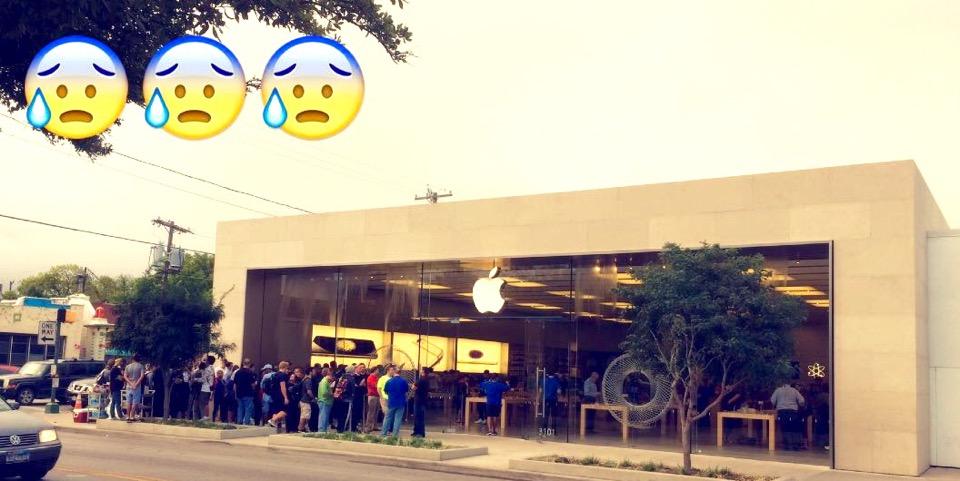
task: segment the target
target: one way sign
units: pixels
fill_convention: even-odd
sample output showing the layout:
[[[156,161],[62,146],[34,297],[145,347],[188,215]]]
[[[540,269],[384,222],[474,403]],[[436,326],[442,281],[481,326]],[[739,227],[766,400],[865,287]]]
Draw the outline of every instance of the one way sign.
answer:
[[[38,341],[38,344],[42,345],[55,346],[56,325],[56,321],[41,321],[39,324],[37,337]]]

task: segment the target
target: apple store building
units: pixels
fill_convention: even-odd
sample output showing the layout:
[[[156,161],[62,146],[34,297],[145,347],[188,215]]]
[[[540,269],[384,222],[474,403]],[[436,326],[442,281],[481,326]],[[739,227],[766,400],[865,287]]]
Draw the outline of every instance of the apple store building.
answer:
[[[938,301],[926,258],[938,255],[960,261],[960,249],[912,162],[895,162],[689,182],[220,223],[217,235],[215,291],[224,295],[223,337],[238,347],[230,357],[247,357],[259,364],[287,360],[298,367],[325,363],[378,365],[395,364],[411,375],[421,367],[431,368],[427,432],[482,434],[485,407],[477,385],[489,374],[508,381],[500,422],[505,437],[680,451],[676,416],[669,408],[669,385],[643,375],[621,347],[631,325],[624,313],[630,306],[617,289],[635,284],[633,269],[654,262],[665,242],[697,247],[703,240],[763,256],[773,288],[806,302],[808,319],[793,331],[794,382],[807,401],[803,411],[801,450],[786,450],[772,427],[771,386],[742,387],[728,396],[693,428],[695,452],[810,464],[881,473],[918,474],[931,465],[960,465],[955,447],[960,419],[948,406],[940,406],[934,391],[960,393],[960,361],[937,357],[938,341],[928,342],[929,334],[956,305]],[[560,388],[560,395],[546,400],[542,388],[547,383]],[[710,384],[697,397],[706,405],[716,393]],[[959,286],[960,276],[944,273],[943,285]],[[589,378],[595,378],[598,394],[591,396]],[[667,415],[655,420],[649,413],[666,409]]]

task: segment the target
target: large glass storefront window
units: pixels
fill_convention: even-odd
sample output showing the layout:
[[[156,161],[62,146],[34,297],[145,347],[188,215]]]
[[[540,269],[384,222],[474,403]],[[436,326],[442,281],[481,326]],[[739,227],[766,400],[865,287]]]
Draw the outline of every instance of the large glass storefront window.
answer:
[[[634,367],[619,348],[631,325],[622,315],[629,306],[617,291],[635,284],[632,269],[656,261],[656,253],[621,254],[527,258],[494,258],[415,263],[252,272],[250,286],[262,286],[262,296],[248,294],[247,333],[253,331],[259,336],[245,344],[245,350],[261,355],[260,362],[291,360],[297,365],[338,363],[352,370],[361,364],[368,369],[395,363],[411,381],[423,367],[429,371],[428,431],[480,433],[488,429],[485,419],[495,414],[500,416],[494,429],[506,436],[667,450],[680,450],[676,414],[667,404],[670,389]],[[762,253],[776,289],[803,298],[810,308],[808,321],[794,331],[795,384],[808,401],[800,423],[804,450],[786,452],[775,438],[772,454],[784,461],[829,464],[830,404],[829,400],[830,316],[828,248],[827,244],[741,249],[745,253]],[[698,423],[693,434],[694,451],[746,457],[771,454],[767,423],[772,419],[769,388],[742,388],[731,394]],[[480,386],[493,378],[508,384],[498,413],[490,413]],[[704,406],[714,397],[714,386],[706,385],[700,397]],[[657,420],[653,414],[665,410],[668,414]]]

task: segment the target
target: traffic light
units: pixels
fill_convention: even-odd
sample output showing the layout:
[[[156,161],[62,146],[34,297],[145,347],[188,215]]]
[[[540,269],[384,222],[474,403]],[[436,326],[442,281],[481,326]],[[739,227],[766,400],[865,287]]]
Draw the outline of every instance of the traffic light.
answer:
[[[58,323],[62,323],[66,322],[66,318],[67,314],[67,310],[62,308],[57,310],[57,321]]]

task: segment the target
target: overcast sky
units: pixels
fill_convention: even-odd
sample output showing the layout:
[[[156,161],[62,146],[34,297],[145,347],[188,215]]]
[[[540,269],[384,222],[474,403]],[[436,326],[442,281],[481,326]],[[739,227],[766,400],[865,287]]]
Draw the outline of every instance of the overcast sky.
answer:
[[[337,137],[319,141],[303,141],[262,124],[260,95],[249,93],[241,117],[224,134],[202,141],[186,141],[145,125],[142,108],[127,104],[123,124],[108,135],[117,151],[318,212],[410,204],[426,184],[451,189],[459,200],[704,178],[888,160],[915,159],[952,227],[960,227],[960,135],[960,2],[905,0],[758,1],[611,1],[588,6],[584,2],[487,0],[483,2],[413,0],[402,10],[391,10],[415,35],[409,64],[394,64],[374,40],[348,29],[341,36],[364,70],[366,98],[356,121]],[[38,133],[0,116],[0,213],[153,241],[165,237],[149,220],[169,217],[197,232],[177,238],[184,247],[213,251],[216,221],[297,213],[162,172],[114,155],[93,162],[73,154],[70,146],[52,147]],[[78,263],[99,274],[138,273],[145,269],[150,247],[0,219],[0,281],[15,280],[58,263]],[[248,77],[260,75],[273,50],[299,35],[249,22],[229,26],[222,40],[238,56]]]

